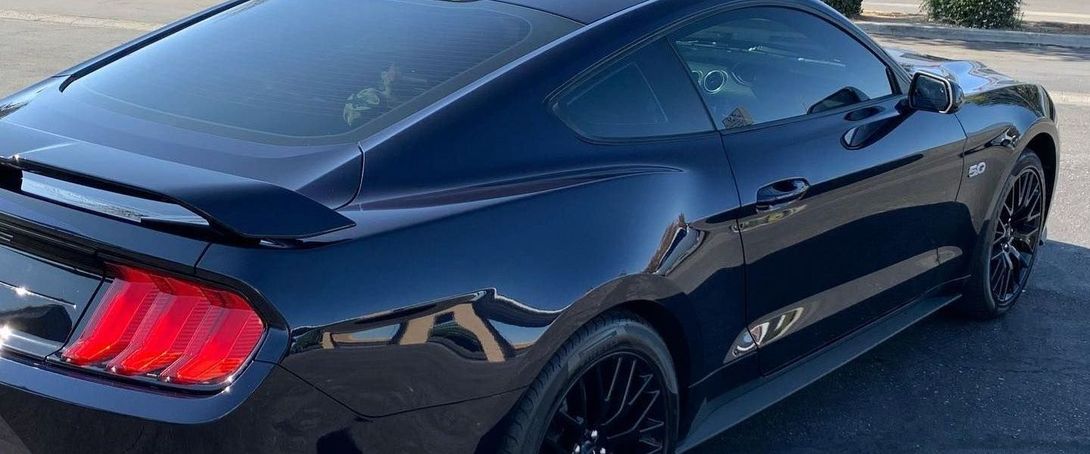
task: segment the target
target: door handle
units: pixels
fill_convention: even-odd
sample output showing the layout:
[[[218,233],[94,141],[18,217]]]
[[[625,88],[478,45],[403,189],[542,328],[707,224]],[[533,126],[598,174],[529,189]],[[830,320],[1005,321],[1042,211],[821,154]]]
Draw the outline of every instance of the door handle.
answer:
[[[885,137],[908,117],[896,109],[885,109],[878,106],[874,106],[850,112],[845,116],[845,120],[858,124],[846,132],[842,138],[842,145],[849,150],[858,150],[870,145]]]
[[[845,115],[845,120],[856,122],[868,119],[882,113],[884,109],[878,106],[872,106],[852,111]]]
[[[759,211],[771,211],[776,210],[801,199],[805,196],[810,187],[809,183],[805,179],[797,178],[780,181],[759,189],[757,195],[756,209]]]

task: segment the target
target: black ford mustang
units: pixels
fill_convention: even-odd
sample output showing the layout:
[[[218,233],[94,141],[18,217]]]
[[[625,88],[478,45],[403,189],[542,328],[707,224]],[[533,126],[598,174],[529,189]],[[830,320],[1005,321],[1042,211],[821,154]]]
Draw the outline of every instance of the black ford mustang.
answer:
[[[1054,107],[1044,88],[1007,79],[979,64],[883,50],[846,20],[818,1],[565,0],[237,0],[183,20],[0,101],[0,452],[470,452],[651,453],[685,451],[806,385],[945,305],[977,317],[999,317],[1016,302],[1035,263],[1056,178],[1058,143]]]

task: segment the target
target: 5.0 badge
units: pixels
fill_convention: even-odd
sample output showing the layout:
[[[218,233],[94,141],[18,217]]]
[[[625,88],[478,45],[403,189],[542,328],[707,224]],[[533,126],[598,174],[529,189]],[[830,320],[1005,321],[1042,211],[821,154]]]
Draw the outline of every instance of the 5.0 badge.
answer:
[[[970,178],[974,178],[981,175],[985,173],[987,169],[987,165],[984,161],[969,167],[968,176]]]

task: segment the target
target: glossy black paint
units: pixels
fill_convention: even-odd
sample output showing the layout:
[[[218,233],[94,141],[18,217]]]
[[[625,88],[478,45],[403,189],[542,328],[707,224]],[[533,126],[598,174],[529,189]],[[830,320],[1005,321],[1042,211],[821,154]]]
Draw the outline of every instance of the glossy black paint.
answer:
[[[747,260],[747,306],[759,324],[792,312],[792,330],[763,340],[760,355],[765,370],[774,370],[893,309],[916,298],[941,281],[929,272],[940,264],[935,251],[935,219],[948,219],[949,207],[955,200],[962,170],[960,153],[965,138],[954,116],[916,111],[902,111],[903,95],[874,103],[878,113],[861,121],[847,120],[844,113],[725,136],[725,142],[745,204],[757,204],[754,198],[762,186],[793,177],[806,179],[812,186],[803,200],[776,210],[757,211],[740,219]],[[872,122],[897,123],[884,137],[869,146],[855,149],[840,146],[845,132]],[[772,156],[783,163],[774,167],[766,164]],[[779,340],[790,334],[793,340]],[[780,284],[787,278],[791,285]]]
[[[42,357],[59,350],[68,337],[102,281],[101,276],[72,266],[67,266],[3,244],[0,248],[0,268],[4,269],[6,282],[0,281],[0,325],[10,330],[4,343],[25,352]]]
[[[319,152],[322,159],[263,167],[259,146],[148,123],[133,129],[129,119],[100,116],[75,118],[55,79],[0,104],[0,125],[6,132],[30,126],[46,133],[8,134],[3,152],[9,156],[63,142],[39,143],[40,135],[62,128],[65,136],[131,165],[165,157],[174,162],[154,171],[184,172],[169,184],[125,179],[141,169],[97,169],[99,178],[189,203],[175,188],[201,190],[206,172],[272,186],[335,211],[353,225],[295,241],[241,241],[134,224],[25,195],[9,183],[0,194],[0,238],[11,236],[13,249],[33,251],[30,264],[48,260],[91,275],[39,292],[58,299],[84,288],[106,259],[131,262],[230,286],[250,298],[271,328],[255,359],[226,393],[191,395],[92,376],[52,363],[47,351],[4,352],[0,366],[0,420],[33,452],[63,451],[77,445],[90,452],[110,452],[119,445],[158,452],[164,449],[359,452],[488,452],[504,429],[503,419],[554,352],[578,328],[606,310],[623,307],[644,316],[667,339],[682,385],[682,433],[729,404],[746,386],[926,295],[956,296],[1006,173],[1023,149],[1054,154],[1059,147],[1051,102],[1042,88],[1008,80],[979,65],[883,51],[849,22],[816,1],[654,1],[644,3],[526,1],[524,5],[590,23],[358,144]],[[756,5],[794,8],[826,19],[867,46],[891,67],[901,91],[861,106],[742,131],[623,142],[584,139],[551,113],[551,100],[572,81],[645,43],[710,14]],[[963,87],[966,97],[957,115],[907,109],[906,92],[914,71],[941,74]],[[60,76],[85,74],[163,35],[155,33]],[[77,154],[54,164],[68,173],[86,171],[94,154]],[[762,188],[788,180],[791,198],[762,204]],[[0,280],[15,287],[35,282],[3,271]],[[294,225],[301,214],[285,209],[269,215]],[[967,168],[981,161],[992,170],[970,180]],[[171,26],[189,26],[231,4]],[[1056,155],[1041,158],[1055,171]]]
[[[965,100],[956,116],[965,130],[964,163],[963,178],[955,209],[960,212],[957,222],[936,226],[947,230],[938,245],[940,253],[956,256],[943,266],[949,270],[946,275],[955,275],[965,270],[968,258],[980,247],[985,224],[990,219],[1004,183],[1019,155],[1028,148],[1040,153],[1045,166],[1049,198],[1053,195],[1058,184],[1057,164],[1060,144],[1054,105],[1043,87],[1016,81],[992,70],[978,62],[948,60],[940,57],[919,55],[897,50],[890,50],[900,64],[910,72],[923,71],[942,75],[957,83],[964,92]],[[982,163],[986,165],[987,172],[969,179],[969,168]]]

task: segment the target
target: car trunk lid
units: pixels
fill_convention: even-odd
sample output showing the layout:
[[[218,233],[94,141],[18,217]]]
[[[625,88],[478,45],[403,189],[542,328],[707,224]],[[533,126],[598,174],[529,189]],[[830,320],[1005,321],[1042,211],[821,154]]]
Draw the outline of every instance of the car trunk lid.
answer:
[[[58,351],[68,338],[102,281],[102,275],[91,270],[91,266],[84,267],[47,257],[56,253],[50,254],[47,246],[41,243],[34,245],[22,238],[17,246],[14,234],[0,231],[0,344],[6,349],[41,358]]]

